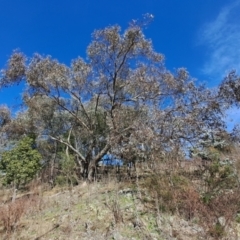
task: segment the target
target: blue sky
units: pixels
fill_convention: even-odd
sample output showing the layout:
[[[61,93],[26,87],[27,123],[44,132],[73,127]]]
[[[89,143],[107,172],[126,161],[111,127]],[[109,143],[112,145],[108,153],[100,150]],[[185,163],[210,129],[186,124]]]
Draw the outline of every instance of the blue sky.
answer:
[[[217,85],[230,69],[237,69],[240,73],[240,0],[133,0],[67,0],[50,0],[46,1],[40,0],[0,0],[0,7],[1,11],[0,18],[0,68],[4,67],[8,58],[14,49],[18,48],[29,56],[36,52],[51,56],[69,65],[71,60],[79,56],[86,57],[86,48],[91,40],[91,33],[96,29],[103,28],[110,25],[119,24],[124,30],[130,20],[140,18],[142,14],[149,13],[154,15],[154,20],[145,32],[146,37],[152,39],[155,50],[164,54],[166,59],[165,63],[168,69],[173,70],[179,67],[186,67],[192,76],[202,82],[206,82],[210,88]],[[0,93],[0,103],[7,103],[14,106],[19,96],[19,88],[15,87]],[[240,118],[240,114],[233,110],[229,113],[235,120]]]

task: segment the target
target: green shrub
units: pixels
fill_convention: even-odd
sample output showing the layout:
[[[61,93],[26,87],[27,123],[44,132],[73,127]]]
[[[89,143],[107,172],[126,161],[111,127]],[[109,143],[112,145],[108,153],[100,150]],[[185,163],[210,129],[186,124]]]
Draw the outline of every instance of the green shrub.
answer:
[[[210,230],[210,235],[218,239],[218,238],[223,237],[225,233],[224,228],[221,224],[217,222]]]
[[[17,145],[13,149],[6,151],[4,151],[1,155],[0,165],[0,169],[4,174],[3,180],[5,184],[12,184],[12,182],[17,189],[20,185],[24,185],[28,182],[33,179],[36,174],[39,170],[41,166],[40,162],[42,158],[40,154],[34,147],[34,139],[29,137],[25,137],[19,141]]]
[[[66,157],[66,155],[64,154],[60,154],[60,173],[56,178],[55,182],[56,184],[61,186],[70,184],[73,185],[77,185],[76,169],[76,165],[74,160],[72,156]]]

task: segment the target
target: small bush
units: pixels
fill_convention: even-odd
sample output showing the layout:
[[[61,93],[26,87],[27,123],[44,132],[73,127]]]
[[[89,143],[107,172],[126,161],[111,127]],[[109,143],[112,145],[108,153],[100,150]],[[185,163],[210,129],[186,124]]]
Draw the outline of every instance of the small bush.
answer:
[[[65,186],[71,184],[69,185],[73,185],[73,186],[78,184],[77,179],[73,176],[57,175],[59,176],[57,176],[55,181],[56,185],[61,186]]]
[[[26,201],[23,199],[12,203],[10,203],[0,208],[0,222],[2,223],[4,230],[8,234],[10,233],[17,228],[17,226],[21,218],[24,214],[26,211]]]
[[[73,186],[78,184],[78,179],[76,175],[76,165],[74,160],[72,156],[71,155],[68,159],[64,154],[60,154],[60,173],[56,178],[54,183],[60,186],[69,185]]]
[[[157,174],[159,175],[153,175],[144,183],[144,187],[148,189],[148,192],[154,197],[158,197],[157,201],[159,204],[159,210],[165,212],[169,212],[173,214],[177,212],[185,218],[190,219],[194,217],[197,210],[201,201],[200,195],[199,194],[190,183],[189,179],[179,174],[175,174],[171,176],[165,174],[161,174],[163,175]]]
[[[39,210],[41,207],[41,199],[38,195],[32,194],[30,195],[25,195],[20,198],[18,198],[13,202],[6,203],[6,204],[0,207],[0,223],[2,226],[4,232],[8,235],[10,234],[18,228],[19,224],[20,221],[23,216],[28,213],[34,213],[31,211],[35,211],[38,207]]]
[[[224,228],[220,223],[216,223],[215,225],[210,228],[209,232],[211,236],[217,239],[218,239],[224,236],[225,232]]]

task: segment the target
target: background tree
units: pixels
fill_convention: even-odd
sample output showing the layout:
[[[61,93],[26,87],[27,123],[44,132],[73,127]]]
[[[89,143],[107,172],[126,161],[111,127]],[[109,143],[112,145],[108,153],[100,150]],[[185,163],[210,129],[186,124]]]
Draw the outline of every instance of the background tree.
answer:
[[[233,70],[226,76],[222,82],[219,87],[219,101],[220,99],[225,103],[225,107],[229,107],[234,105],[239,107],[240,99],[240,78],[237,74],[235,70]]]
[[[0,152],[4,150],[6,147],[8,141],[5,133],[5,129],[7,125],[8,125],[11,120],[11,114],[10,109],[6,106],[0,106]]]

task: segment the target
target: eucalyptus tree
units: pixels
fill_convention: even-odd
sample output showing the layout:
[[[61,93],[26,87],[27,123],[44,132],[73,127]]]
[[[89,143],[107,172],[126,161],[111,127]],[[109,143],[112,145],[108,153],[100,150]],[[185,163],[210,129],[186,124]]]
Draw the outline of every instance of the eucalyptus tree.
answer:
[[[8,62],[8,66],[2,71],[1,86],[8,86],[14,83],[18,83],[23,80],[26,84],[26,89],[23,95],[23,99],[28,109],[28,113],[38,134],[65,145],[67,154],[76,154],[76,160],[90,180],[93,175],[97,164],[105,154],[109,151],[126,159],[130,159],[140,155],[144,148],[148,148],[148,157],[152,157],[154,152],[158,154],[170,151],[174,147],[181,149],[189,143],[194,143],[203,129],[224,127],[220,117],[222,108],[216,103],[217,95],[201,86],[197,87],[185,69],[179,69],[174,73],[168,72],[164,66],[164,56],[154,51],[151,40],[146,38],[143,33],[145,22],[133,21],[123,33],[118,25],[94,31],[92,41],[87,49],[87,59],[79,58],[73,60],[70,67],[61,63],[49,56],[43,56],[36,54],[28,60],[21,51],[13,53]],[[153,16],[149,15],[147,20]]]

